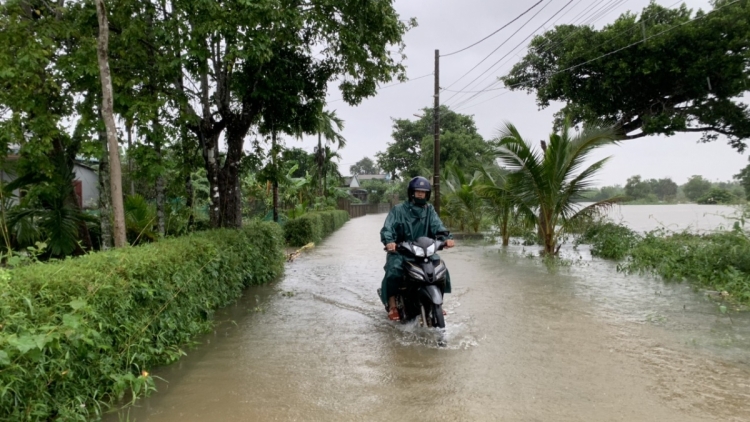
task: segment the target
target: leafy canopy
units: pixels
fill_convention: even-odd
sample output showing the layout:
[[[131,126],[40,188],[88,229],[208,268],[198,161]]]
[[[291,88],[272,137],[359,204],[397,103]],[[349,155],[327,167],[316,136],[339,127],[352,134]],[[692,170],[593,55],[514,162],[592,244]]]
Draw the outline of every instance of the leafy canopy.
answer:
[[[727,137],[731,146],[741,152],[746,148],[746,140],[750,135],[750,118],[747,106],[739,101],[748,88],[750,37],[750,2],[746,1],[715,0],[713,13],[700,11],[694,15],[684,5],[676,9],[668,9],[653,3],[644,8],[640,16],[630,13],[623,14],[613,23],[599,30],[586,26],[562,25],[532,40],[528,53],[502,80],[509,89],[536,92],[538,106],[546,108],[554,101],[564,102],[565,106],[556,116],[558,127],[566,116],[575,124],[582,123],[616,127],[618,136],[627,139],[659,134],[670,136],[678,132],[704,132],[703,141],[713,141],[721,134]]]
[[[388,144],[387,150],[376,154],[378,166],[386,172],[390,172],[402,178],[410,178],[423,173],[428,174],[433,167],[434,123],[434,110],[430,108],[425,108],[421,117],[414,121],[406,119],[394,119],[392,137],[394,142]],[[445,168],[446,164],[451,162],[461,168],[468,168],[486,159],[490,146],[477,131],[473,116],[457,113],[442,105],[440,109],[441,145],[440,162],[441,168]]]

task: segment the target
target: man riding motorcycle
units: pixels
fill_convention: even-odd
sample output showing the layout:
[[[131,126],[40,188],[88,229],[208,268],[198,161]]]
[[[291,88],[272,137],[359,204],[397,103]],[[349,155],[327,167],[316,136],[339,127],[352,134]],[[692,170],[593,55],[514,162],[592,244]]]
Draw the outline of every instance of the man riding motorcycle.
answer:
[[[423,236],[446,241],[445,247],[449,248],[455,246],[452,236],[443,224],[432,205],[428,203],[431,193],[430,181],[420,176],[414,178],[409,182],[407,192],[407,200],[391,209],[380,232],[382,242],[388,251],[384,277],[381,284],[381,300],[388,310],[388,316],[390,320],[395,321],[401,320],[395,302],[395,293],[404,275],[404,261],[410,259],[398,253],[395,253],[397,244],[406,241],[413,241]],[[450,277],[448,273],[446,277],[444,293],[451,293]],[[439,260],[439,255],[435,254],[432,259]]]

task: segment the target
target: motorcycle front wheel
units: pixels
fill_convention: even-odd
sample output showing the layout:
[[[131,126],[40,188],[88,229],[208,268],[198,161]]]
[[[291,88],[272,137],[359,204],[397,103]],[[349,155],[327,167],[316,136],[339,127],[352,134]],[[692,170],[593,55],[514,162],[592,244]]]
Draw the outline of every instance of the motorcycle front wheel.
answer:
[[[438,304],[432,304],[432,326],[436,328],[445,328],[445,322],[443,313],[442,309],[442,305]]]

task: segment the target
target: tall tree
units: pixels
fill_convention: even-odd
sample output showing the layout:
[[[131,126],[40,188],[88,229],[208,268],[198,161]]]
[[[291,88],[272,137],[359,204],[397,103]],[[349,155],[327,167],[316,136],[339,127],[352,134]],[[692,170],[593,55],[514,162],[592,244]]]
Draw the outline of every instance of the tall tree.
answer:
[[[536,92],[538,106],[545,108],[555,101],[565,102],[565,107],[555,115],[558,128],[565,118],[571,118],[574,124],[614,125],[620,138],[630,139],[659,134],[670,136],[678,132],[702,132],[704,141],[715,140],[719,134],[726,136],[730,145],[741,152],[747,146],[745,141],[750,135],[750,113],[740,97],[746,92],[750,69],[747,52],[750,48],[750,2],[746,0],[715,0],[711,12],[698,11],[695,15],[684,5],[676,9],[668,9],[651,2],[638,16],[631,13],[622,14],[614,23],[597,30],[589,26],[561,25],[532,40],[528,53],[502,80],[509,89]]]
[[[682,187],[683,191],[688,199],[695,202],[708,193],[711,188],[711,182],[699,175],[692,175],[689,179]]]
[[[651,186],[648,182],[644,181],[640,175],[636,175],[627,179],[627,182],[624,189],[626,194],[630,199],[634,200],[643,199],[652,194],[652,190]]]
[[[106,8],[103,0],[96,0],[96,4],[99,32],[97,53],[102,89],[102,107],[101,112],[106,130],[110,169],[109,175],[112,204],[112,212],[114,219],[114,247],[122,247],[127,245],[124,212],[121,169],[118,142],[113,107],[113,92],[108,57],[109,27]]]
[[[334,111],[325,111],[321,109],[317,117],[317,123],[315,130],[318,136],[318,144],[314,152],[315,160],[317,167],[317,174],[319,182],[319,193],[327,197],[325,166],[331,157],[327,157],[325,153],[330,152],[329,144],[337,144],[339,149],[345,146],[346,141],[341,132],[344,126],[343,120],[339,118]],[[322,143],[322,138],[325,138],[325,144]]]
[[[371,174],[378,174],[380,170],[376,165],[374,161],[368,157],[363,158],[350,167],[350,172],[352,175]]]
[[[338,76],[342,77],[340,87],[345,102],[357,105],[363,98],[376,94],[377,82],[390,80],[403,74],[403,68],[398,61],[398,52],[391,47],[401,47],[403,35],[413,23],[400,20],[390,0],[361,2],[318,0],[303,2],[295,0],[266,0],[251,2],[232,0],[218,4],[185,0],[174,0],[172,4],[187,24],[187,32],[182,38],[191,58],[184,63],[187,69],[200,84],[200,92],[193,93],[183,86],[182,93],[185,98],[193,97],[200,102],[200,109],[194,111],[186,101],[182,110],[192,119],[191,129],[201,140],[212,193],[212,224],[235,226],[241,224],[240,213],[238,165],[243,155],[243,143],[251,127],[261,121],[264,107],[270,104],[266,95],[258,95],[260,82],[268,79],[272,66],[267,66],[282,45],[285,49],[307,57],[309,65],[327,73],[326,83]],[[226,131],[227,150],[223,164],[218,161],[218,139]]]
[[[434,135],[433,122],[434,110],[426,107],[418,120],[413,121],[406,119],[394,119],[392,137],[395,142],[388,144],[387,150],[376,154],[378,164],[380,168],[401,178],[410,178],[418,175],[425,170],[432,171],[433,165],[433,151]],[[482,157],[490,150],[490,145],[484,141],[477,131],[476,125],[472,116],[456,113],[445,106],[441,106],[440,113],[441,135],[441,154],[440,159],[442,169],[448,162],[453,162],[463,169],[481,161]]]

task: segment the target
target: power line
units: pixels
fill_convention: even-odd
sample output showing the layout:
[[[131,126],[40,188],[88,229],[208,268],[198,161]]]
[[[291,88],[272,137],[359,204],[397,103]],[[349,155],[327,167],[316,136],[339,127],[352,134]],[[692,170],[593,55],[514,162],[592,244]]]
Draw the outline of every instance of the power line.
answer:
[[[443,91],[461,93],[476,93],[486,91],[493,91],[497,89],[484,89],[480,91],[470,91],[462,90],[458,91],[447,89],[454,85],[462,78],[469,74],[473,70],[477,68],[481,64],[491,55],[501,47],[508,41],[511,39],[509,37],[506,41],[501,44],[486,57],[475,66],[470,69],[454,82],[441,90]],[[629,1],[627,0],[610,0],[609,4],[615,1],[619,3],[614,5],[608,10],[602,10],[605,8],[595,9],[597,8],[585,10],[577,14],[573,19],[570,24],[571,25],[580,18],[585,18],[588,13],[596,13],[597,9],[600,12],[604,11],[604,14],[592,22],[595,22],[605,16],[609,12],[620,3],[624,1]],[[569,9],[558,18],[554,21],[555,23],[561,19],[577,6],[581,0],[577,0],[575,5],[570,9]],[[501,60],[506,57],[511,53],[521,46],[522,42],[514,47],[511,51],[500,59]],[[486,71],[479,75],[480,76],[488,71],[494,67],[498,63],[496,61],[495,64]],[[557,42],[556,44],[562,43],[564,40]],[[570,34],[566,39],[574,35]],[[447,100],[451,99],[456,96],[452,96]],[[486,80],[488,78],[484,78],[482,81]],[[465,89],[468,85],[464,87]]]
[[[597,48],[610,43],[616,39],[620,35],[626,33],[632,33],[633,30],[639,28],[644,21],[642,21],[633,25],[630,29],[617,32],[612,38],[596,45],[593,49]],[[549,50],[555,46],[561,45],[568,39],[575,35],[575,31],[563,39],[553,43],[548,42],[546,45],[542,45],[537,48],[538,53],[541,54]],[[489,89],[493,86],[498,84],[501,81],[498,79],[488,85],[479,93],[460,103],[458,106],[461,106],[473,98],[479,96],[481,92],[492,91],[498,90],[504,88],[495,88]],[[680,0],[665,8],[663,12],[651,18],[650,20],[656,19],[668,12],[674,6],[683,1]],[[598,16],[596,20],[589,23],[589,25],[607,15],[606,14]],[[618,5],[613,5],[612,9]],[[483,80],[487,80],[486,76]]]
[[[526,10],[518,16],[509,22],[487,36],[476,42],[464,48],[447,54],[441,55],[441,57],[445,57],[453,55],[464,51],[470,48],[479,44],[507,27],[519,19],[533,9],[543,2],[545,0],[539,0],[539,1]]]
[[[540,29],[556,16],[559,14],[575,0],[569,0],[566,4],[536,29],[524,39],[515,47],[511,51],[513,51],[521,45],[532,36]],[[483,75],[490,71],[494,66],[510,54],[509,52],[497,61],[486,70],[479,75],[468,84],[462,88],[462,90],[468,87]],[[456,96],[459,94],[455,94],[449,98],[446,103]]]
[[[548,3],[541,9],[530,18],[519,28],[515,31],[504,41],[497,47],[474,66],[461,76],[452,83],[446,87],[446,89],[451,87],[457,83],[462,79],[469,74],[486,60],[500,48],[513,38],[517,34],[530,22],[540,13],[548,6],[552,3]],[[446,102],[450,100],[453,96],[446,101]],[[468,85],[464,87],[465,89]]]
[[[617,53],[624,50],[647,41],[671,31],[676,28],[681,27],[703,18],[717,11],[730,6],[741,1],[742,0],[735,0],[735,1],[728,3],[702,15],[699,15],[694,18],[682,23],[675,25],[657,33],[646,37],[621,48],[611,51],[579,64],[568,67],[540,77],[533,78],[511,85],[504,87],[509,90],[511,89],[532,81],[550,77],[565,72],[569,71]],[[500,96],[497,96],[490,99],[493,99]],[[506,94],[507,92],[500,95]]]
[[[605,3],[603,7],[585,11],[575,16],[573,22],[583,19],[587,21],[586,26],[600,19],[605,15],[598,16],[596,20],[590,21],[599,14],[597,13],[602,11],[609,12],[619,5],[622,0],[609,0],[611,2]],[[533,33],[517,45],[509,52],[498,60],[489,68],[475,79],[475,81],[484,74],[485,74],[497,65],[504,59],[508,57],[512,53],[524,43]],[[486,91],[497,90],[495,89],[488,89],[500,82],[496,80],[481,90],[482,91]],[[477,96],[481,93],[477,93],[469,98],[462,101],[457,106],[464,104]],[[557,43],[561,43],[574,35],[572,32],[569,36]],[[480,81],[480,83],[492,76],[488,75]],[[544,50],[547,51],[553,46],[548,44],[549,47]],[[617,3],[612,4],[613,1]]]

